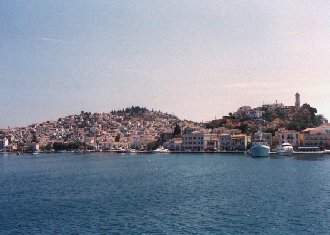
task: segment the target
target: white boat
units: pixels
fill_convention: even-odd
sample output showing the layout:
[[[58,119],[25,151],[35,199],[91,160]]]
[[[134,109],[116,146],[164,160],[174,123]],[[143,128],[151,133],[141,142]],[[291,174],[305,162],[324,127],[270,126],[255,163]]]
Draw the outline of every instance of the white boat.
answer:
[[[250,152],[252,157],[265,157],[269,156],[270,150],[270,146],[269,148],[268,144],[263,138],[262,133],[260,128],[257,134],[258,139],[254,142],[252,144],[252,148],[251,146]]]
[[[164,146],[162,146],[160,147],[155,150],[153,150],[153,152],[158,153],[168,153],[171,151],[162,147]]]
[[[118,148],[117,150],[116,148],[116,153],[127,153],[127,149],[123,148]]]
[[[326,154],[330,154],[330,150],[324,150],[324,152],[322,153]]]
[[[39,152],[34,152],[32,153],[34,156],[38,156],[39,154]]]
[[[282,144],[277,146],[276,151],[277,154],[285,156],[291,156],[293,152],[293,148],[291,144],[289,143],[282,143]]]
[[[131,153],[131,154],[139,152],[135,149],[129,149],[128,148],[127,153]]]

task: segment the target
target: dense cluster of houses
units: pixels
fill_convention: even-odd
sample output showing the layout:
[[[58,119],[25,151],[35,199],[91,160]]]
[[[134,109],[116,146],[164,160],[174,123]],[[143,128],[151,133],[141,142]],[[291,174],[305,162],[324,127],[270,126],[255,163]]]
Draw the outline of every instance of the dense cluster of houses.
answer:
[[[177,124],[185,128],[193,123],[189,121],[180,121],[176,116],[156,111],[150,111],[133,114],[123,112],[119,113],[95,113],[93,114],[82,111],[80,115],[71,115],[61,118],[56,121],[47,121],[42,123],[29,125],[25,127],[0,129],[0,151],[32,151],[45,148],[50,147],[55,143],[65,143],[78,141],[85,143],[92,148],[106,150],[122,148],[147,148],[148,143],[158,140],[162,133],[169,133],[173,131],[173,127]]]

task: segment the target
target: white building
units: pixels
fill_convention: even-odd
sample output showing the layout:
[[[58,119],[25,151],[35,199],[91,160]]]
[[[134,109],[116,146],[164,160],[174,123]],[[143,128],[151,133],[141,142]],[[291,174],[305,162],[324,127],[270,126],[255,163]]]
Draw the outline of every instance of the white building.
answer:
[[[6,151],[9,147],[9,140],[7,138],[3,138],[5,139],[0,140],[0,151]]]
[[[187,151],[205,151],[207,144],[207,140],[209,140],[211,134],[207,134],[209,133],[205,130],[201,130],[199,131],[194,131],[189,133],[183,134],[182,141],[182,150]]]
[[[264,111],[259,108],[255,108],[251,110],[250,109],[247,113],[247,116],[252,119],[257,119],[262,118],[262,117],[265,112],[266,111]]]
[[[163,144],[163,147],[172,151],[181,151],[182,147],[182,138],[173,138],[169,140]]]

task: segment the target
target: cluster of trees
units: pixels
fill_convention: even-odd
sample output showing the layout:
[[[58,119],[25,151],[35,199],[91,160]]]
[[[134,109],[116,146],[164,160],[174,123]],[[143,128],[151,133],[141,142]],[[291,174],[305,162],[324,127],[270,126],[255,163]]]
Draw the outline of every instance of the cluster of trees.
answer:
[[[144,113],[149,111],[146,107],[134,106],[132,106],[132,107],[120,110],[115,110],[111,111],[111,114],[124,113],[128,113],[132,115],[135,115],[140,113]]]
[[[70,142],[66,143],[60,142],[49,143],[45,146],[43,150],[47,150],[49,151],[53,149],[55,151],[73,150],[91,150],[95,148],[92,146],[90,146],[83,142],[79,141],[73,141],[75,142]]]
[[[150,150],[155,150],[156,149],[161,145],[162,145],[161,141],[162,140],[158,139],[153,142],[151,142],[147,144],[147,148]]]
[[[323,115],[317,115],[317,109],[312,107],[308,104],[304,104],[303,106],[295,110],[295,112],[292,116],[291,120],[287,123],[286,128],[289,129],[296,130],[300,131],[310,127],[315,127],[320,126],[323,122],[324,118]]]
[[[206,128],[208,129],[212,129],[220,127],[223,127],[226,123],[226,118],[222,119],[213,120],[210,122],[206,124]]]
[[[267,122],[273,122],[278,119],[280,124],[274,129],[267,129],[266,132],[274,134],[278,127],[284,127],[288,129],[300,131],[305,129],[309,127],[315,127],[319,126],[323,123],[324,119],[323,115],[317,115],[317,109],[312,107],[308,104],[305,104],[300,107],[293,107],[289,109],[278,108],[274,110],[264,109],[265,112],[262,119]],[[211,129],[221,127],[236,128],[240,130],[245,134],[250,134],[255,132],[256,126],[248,122],[250,119],[246,117],[239,118],[235,118],[232,113],[229,113],[229,116],[224,116],[223,119],[214,120],[206,124],[205,127]]]
[[[181,135],[181,129],[179,125],[177,123],[174,129],[174,137],[180,137]]]

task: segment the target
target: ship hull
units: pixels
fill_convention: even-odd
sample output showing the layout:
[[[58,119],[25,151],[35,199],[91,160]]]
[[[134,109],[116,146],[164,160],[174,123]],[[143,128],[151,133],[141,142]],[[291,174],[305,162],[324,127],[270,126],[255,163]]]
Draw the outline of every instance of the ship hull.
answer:
[[[270,151],[270,147],[265,145],[259,145],[257,144],[253,146],[252,147],[250,151],[251,151],[251,156],[254,157],[265,157],[269,156]]]

